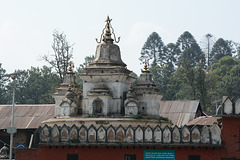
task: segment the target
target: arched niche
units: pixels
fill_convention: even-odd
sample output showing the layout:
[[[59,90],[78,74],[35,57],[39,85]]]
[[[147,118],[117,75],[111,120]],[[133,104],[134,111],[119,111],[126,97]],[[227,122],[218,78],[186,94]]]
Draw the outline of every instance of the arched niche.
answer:
[[[93,113],[96,114],[102,114],[103,112],[104,103],[102,99],[98,98],[96,98],[93,102],[92,104],[93,108]]]

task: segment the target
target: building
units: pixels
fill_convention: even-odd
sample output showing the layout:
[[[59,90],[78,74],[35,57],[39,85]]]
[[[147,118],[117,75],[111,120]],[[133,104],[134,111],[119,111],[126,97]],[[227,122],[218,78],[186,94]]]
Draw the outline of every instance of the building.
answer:
[[[146,63],[138,81],[133,89],[132,84],[136,79],[130,76],[131,71],[126,68],[126,64],[121,59],[120,49],[113,41],[117,42],[108,16],[107,21],[106,19],[105,33],[101,35],[100,43],[97,47],[96,51],[95,58],[86,69],[87,72],[79,75],[83,82],[83,90],[81,90],[76,82],[76,76],[73,72],[71,66],[60,87],[53,96],[55,99],[54,117],[43,121],[41,125],[36,131],[34,135],[34,145],[38,148],[26,149],[18,149],[15,156],[16,160],[28,159],[45,160],[57,159],[62,160],[71,160],[90,159],[108,160],[112,159],[119,160],[148,160],[159,159],[178,160],[182,159],[195,160],[218,160],[227,160],[240,158],[239,150],[240,150],[239,139],[240,141],[239,125],[240,99],[232,100],[228,98],[223,101],[223,115],[221,124],[216,123],[208,125],[185,125],[196,118],[203,115],[199,101],[161,101],[162,95],[160,95],[152,79]]]

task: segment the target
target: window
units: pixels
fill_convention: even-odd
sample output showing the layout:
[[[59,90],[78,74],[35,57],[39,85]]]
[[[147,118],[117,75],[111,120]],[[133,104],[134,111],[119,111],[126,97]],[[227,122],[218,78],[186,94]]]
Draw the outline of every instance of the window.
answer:
[[[78,160],[78,154],[67,154],[67,160]]]
[[[200,155],[189,155],[188,160],[200,160]]]
[[[123,160],[136,160],[136,154],[125,154],[125,159]]]

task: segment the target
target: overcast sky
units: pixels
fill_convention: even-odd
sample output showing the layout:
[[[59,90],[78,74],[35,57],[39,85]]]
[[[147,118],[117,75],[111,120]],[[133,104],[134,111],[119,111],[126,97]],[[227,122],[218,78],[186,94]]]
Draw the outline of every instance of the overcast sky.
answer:
[[[15,0],[6,0],[0,2],[0,62],[3,68],[7,70],[7,74],[17,69],[30,69],[31,66],[38,67],[48,64],[40,60],[41,55],[53,53],[51,47],[53,39],[52,34],[55,29],[66,34],[70,44],[74,44],[73,59],[76,67],[83,62],[85,56],[94,55],[97,44],[94,38],[99,38],[105,24],[105,20],[108,14],[112,20],[112,25],[115,30],[116,37],[121,36],[121,41],[117,44],[120,46],[122,59],[127,64],[127,68],[139,74],[142,67],[139,60],[141,48],[150,34],[155,31],[161,36],[164,43],[176,42],[178,37],[185,31],[189,31],[199,43],[207,33],[213,34],[217,39],[222,37],[227,40],[232,40],[236,42],[240,42],[240,0],[156,0],[56,0]]]

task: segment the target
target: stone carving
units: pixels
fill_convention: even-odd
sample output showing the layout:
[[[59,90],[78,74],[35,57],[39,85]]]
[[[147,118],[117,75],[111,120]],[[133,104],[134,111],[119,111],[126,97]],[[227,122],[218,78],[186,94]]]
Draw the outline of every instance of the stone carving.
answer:
[[[135,143],[143,145],[146,143],[162,144],[169,145],[178,145],[182,143],[186,145],[199,144],[207,146],[212,145],[221,145],[221,130],[217,124],[214,124],[210,129],[206,126],[203,126],[201,130],[196,126],[191,130],[186,126],[179,128],[176,125],[173,129],[168,126],[166,126],[163,130],[160,126],[156,126],[154,129],[149,126],[143,128],[140,126],[134,128],[130,125],[125,128],[120,125],[117,127],[110,126],[107,128],[101,126],[97,129],[93,124],[88,128],[83,125],[79,127],[74,125],[71,127],[64,125],[61,127],[54,125],[52,128],[46,125],[42,128],[40,127],[37,131],[36,136],[39,136],[39,144],[49,144],[53,143],[53,145],[58,144],[66,144],[70,143],[83,144],[94,143],[94,145],[97,143],[114,143],[114,145],[119,145],[129,143]]]
[[[144,136],[145,134],[144,138],[144,142],[152,142],[153,138],[152,139],[153,135],[153,132],[150,126],[146,126],[148,127],[144,130]]]
[[[143,142],[143,129],[139,126],[138,126],[135,131],[135,142]]]
[[[176,125],[173,129],[172,134],[172,138],[173,142],[180,142],[180,132],[178,127]]]

